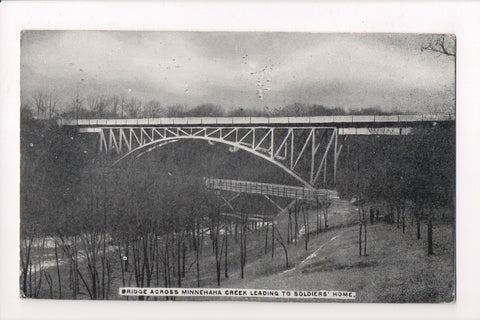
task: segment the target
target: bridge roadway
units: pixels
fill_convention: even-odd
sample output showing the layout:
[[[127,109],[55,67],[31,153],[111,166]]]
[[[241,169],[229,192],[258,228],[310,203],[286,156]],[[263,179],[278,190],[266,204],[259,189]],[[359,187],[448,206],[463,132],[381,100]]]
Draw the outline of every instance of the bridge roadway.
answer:
[[[195,126],[224,127],[228,126],[267,127],[315,127],[319,126],[326,127],[356,128],[363,127],[409,127],[429,123],[439,123],[455,121],[455,115],[447,113],[439,113],[435,114],[409,114],[387,115],[350,115],[291,117],[170,117],[154,118],[132,119],[60,119],[56,122],[61,126],[87,127],[91,128],[98,127],[139,127],[150,126],[161,127],[180,126],[184,127]]]

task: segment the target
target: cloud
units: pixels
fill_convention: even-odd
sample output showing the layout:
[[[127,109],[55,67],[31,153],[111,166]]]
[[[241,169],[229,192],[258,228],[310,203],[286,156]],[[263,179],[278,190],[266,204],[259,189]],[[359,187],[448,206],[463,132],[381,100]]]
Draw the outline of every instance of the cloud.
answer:
[[[453,78],[453,65],[439,64],[421,55],[419,50],[393,50],[378,43],[373,45],[358,41],[342,39],[322,44],[296,54],[289,57],[290,63],[282,63],[282,68],[276,72],[279,78],[288,80],[288,75],[295,77],[296,81],[327,83],[334,82],[359,83],[374,86],[388,85],[402,88],[438,88],[451,82]]]
[[[395,35],[284,33],[144,32],[57,31],[29,31],[22,34],[21,75],[22,96],[27,97],[36,91],[53,91],[66,105],[76,93],[85,96],[102,94],[106,95],[119,94],[133,95],[145,100],[156,99],[165,104],[184,103],[192,106],[202,103],[215,103],[231,108],[236,106],[261,108],[277,106],[298,101],[339,106],[347,108],[378,106],[406,108],[432,102],[440,103],[439,99],[452,100],[454,89],[454,65],[452,60],[420,52],[420,44],[425,41],[427,35]],[[262,92],[263,99],[258,99],[257,92]]]

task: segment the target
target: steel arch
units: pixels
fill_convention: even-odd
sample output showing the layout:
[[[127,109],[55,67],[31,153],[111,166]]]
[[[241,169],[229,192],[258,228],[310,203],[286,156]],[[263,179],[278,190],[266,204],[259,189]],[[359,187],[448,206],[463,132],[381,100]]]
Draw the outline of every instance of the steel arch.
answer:
[[[306,187],[313,189],[315,189],[313,185],[301,177],[297,174],[281,163],[273,159],[268,156],[257,151],[242,145],[230,141],[212,137],[196,136],[179,136],[175,137],[169,137],[160,139],[150,142],[144,144],[136,148],[131,150],[119,159],[113,163],[113,166],[120,162],[122,160],[139,151],[149,147],[154,148],[160,148],[170,143],[178,142],[178,140],[201,140],[208,141],[225,144],[234,147],[234,148],[243,150],[261,158],[279,167],[289,174]]]

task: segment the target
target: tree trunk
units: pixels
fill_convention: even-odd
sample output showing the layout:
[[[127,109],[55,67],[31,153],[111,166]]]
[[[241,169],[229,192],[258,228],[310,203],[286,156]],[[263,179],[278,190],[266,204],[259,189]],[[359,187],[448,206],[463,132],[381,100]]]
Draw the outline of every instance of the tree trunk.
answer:
[[[274,258],[275,248],[275,222],[273,216],[272,219],[272,231],[271,235],[272,241],[271,247],[272,253],[272,259]]]
[[[57,273],[59,288],[59,299],[62,299],[62,291],[61,293],[62,286],[60,272],[59,264],[58,253],[57,246],[57,242],[55,239],[55,257],[56,263]]]
[[[106,261],[107,265],[107,281],[106,296],[106,300],[108,300],[110,295],[111,283],[111,262],[110,258]]]
[[[182,284],[181,279],[182,278],[181,275],[182,275],[181,270],[181,243],[179,238],[177,238],[177,283],[178,287],[181,287]]]
[[[428,233],[427,237],[428,247],[428,255],[432,255],[434,254],[433,249],[433,220],[431,216],[431,213],[429,213],[428,222]]]
[[[245,278],[244,277],[244,228],[243,225],[240,231],[240,257],[241,275],[241,279]],[[242,219],[243,221],[243,216]]]
[[[397,222],[397,227],[399,230],[400,226],[400,215],[398,207],[399,206],[395,207],[396,213],[397,213],[396,217],[397,219],[396,218]]]
[[[126,286],[125,279],[125,270],[124,265],[123,256],[121,252],[121,247],[122,246],[118,245],[118,250],[120,262],[121,271],[122,279],[122,284],[124,288]]]
[[[31,254],[31,248],[33,240],[33,234],[30,240],[25,240],[26,248],[26,252],[27,253],[23,254],[23,250],[20,250],[22,266],[22,270],[23,280],[22,290],[25,296],[29,296],[27,284],[27,280],[29,275],[30,264],[31,260],[30,256]],[[25,257],[23,256],[26,255]]]
[[[364,223],[364,254],[366,257],[367,253],[367,223]]]
[[[276,230],[278,235],[277,240],[280,244],[282,247],[284,251],[285,256],[286,268],[290,267],[289,266],[288,253],[286,246],[284,244],[283,239],[280,233],[277,228],[277,230]]]
[[[225,248],[224,255],[225,253],[224,262],[224,274],[225,278],[226,278],[230,277],[228,275],[228,231],[227,222],[227,218],[225,215],[225,231],[224,229],[225,235]]]
[[[265,236],[265,240],[264,253],[266,256],[268,249],[268,236],[269,224],[267,220],[266,228],[265,231],[266,229]]]
[[[182,278],[186,277],[185,276],[186,270],[186,261],[185,263],[186,257],[186,251],[185,238],[182,242]]]
[[[324,230],[326,231],[328,228],[328,206],[325,205],[324,212]]]
[[[417,239],[418,241],[421,237],[421,229],[420,218],[417,214],[416,222],[417,226]]]
[[[200,267],[199,263],[200,245],[200,226],[198,220],[196,220],[197,231],[196,234],[194,241],[197,243],[195,244],[196,250],[196,273],[197,283],[197,287],[200,287]]]
[[[32,295],[32,270],[31,261],[29,261],[28,268],[28,273],[27,271],[28,276],[28,280],[29,288],[27,295],[27,296],[31,297]]]
[[[303,207],[302,206],[302,211],[304,226],[304,234],[305,232],[304,239],[304,247],[307,252],[308,248],[308,235],[307,220],[305,211]]]
[[[215,236],[214,242],[214,246],[216,265],[216,269],[217,283],[220,287],[221,273],[221,258],[220,253],[221,255],[221,250],[219,247],[219,243],[218,238],[219,240],[218,226],[217,229]]]
[[[106,268],[106,241],[105,232],[103,235],[102,248],[103,253],[101,259],[102,270],[101,283],[102,281],[101,289],[101,293],[102,299],[105,299],[105,295],[106,291],[105,292],[106,286],[105,280]]]
[[[246,237],[246,223],[247,218],[245,214],[246,213],[242,213],[242,219],[241,238],[241,279],[245,278],[244,277],[244,270],[246,263]]]
[[[46,282],[47,280],[47,284],[49,288],[49,293],[50,299],[53,299],[53,281],[49,273],[47,272],[46,271],[44,275],[45,277]]]
[[[196,253],[196,275],[197,283],[197,287],[200,287],[200,274],[199,257],[199,251],[197,248]]]
[[[362,224],[360,221],[359,225],[360,229],[359,227],[359,256],[362,256]]]
[[[78,266],[78,252],[77,241],[77,237],[75,234],[74,239],[74,245],[73,249],[74,255],[74,293],[73,292],[74,299],[76,299],[79,292],[79,275],[80,277]]]
[[[289,207],[288,212],[288,217],[287,234],[287,244],[288,246],[291,242],[292,227],[291,222],[292,222],[291,215],[291,211]]]
[[[294,241],[295,245],[297,244],[298,240],[298,232],[299,234],[298,225],[298,209],[297,204],[295,204],[294,219]]]
[[[165,273],[165,287],[171,287],[171,277],[170,258],[170,251],[169,253],[170,248],[169,241],[170,243],[170,238],[168,234],[167,235],[165,245],[165,254],[164,263],[165,269],[164,267]],[[166,300],[170,300],[170,297],[168,296],[167,295]]]

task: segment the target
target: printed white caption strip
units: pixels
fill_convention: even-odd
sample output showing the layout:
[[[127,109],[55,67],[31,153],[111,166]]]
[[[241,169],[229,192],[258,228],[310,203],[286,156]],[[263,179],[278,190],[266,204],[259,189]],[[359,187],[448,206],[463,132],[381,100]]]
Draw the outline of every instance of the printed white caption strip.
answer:
[[[119,287],[119,295],[124,296],[163,296],[198,297],[237,297],[260,298],[292,298],[309,299],[313,298],[322,299],[346,299],[351,300],[356,299],[356,293],[348,291],[335,291],[317,290],[313,291],[309,290],[274,290],[266,289],[212,288],[151,288],[129,287]]]

